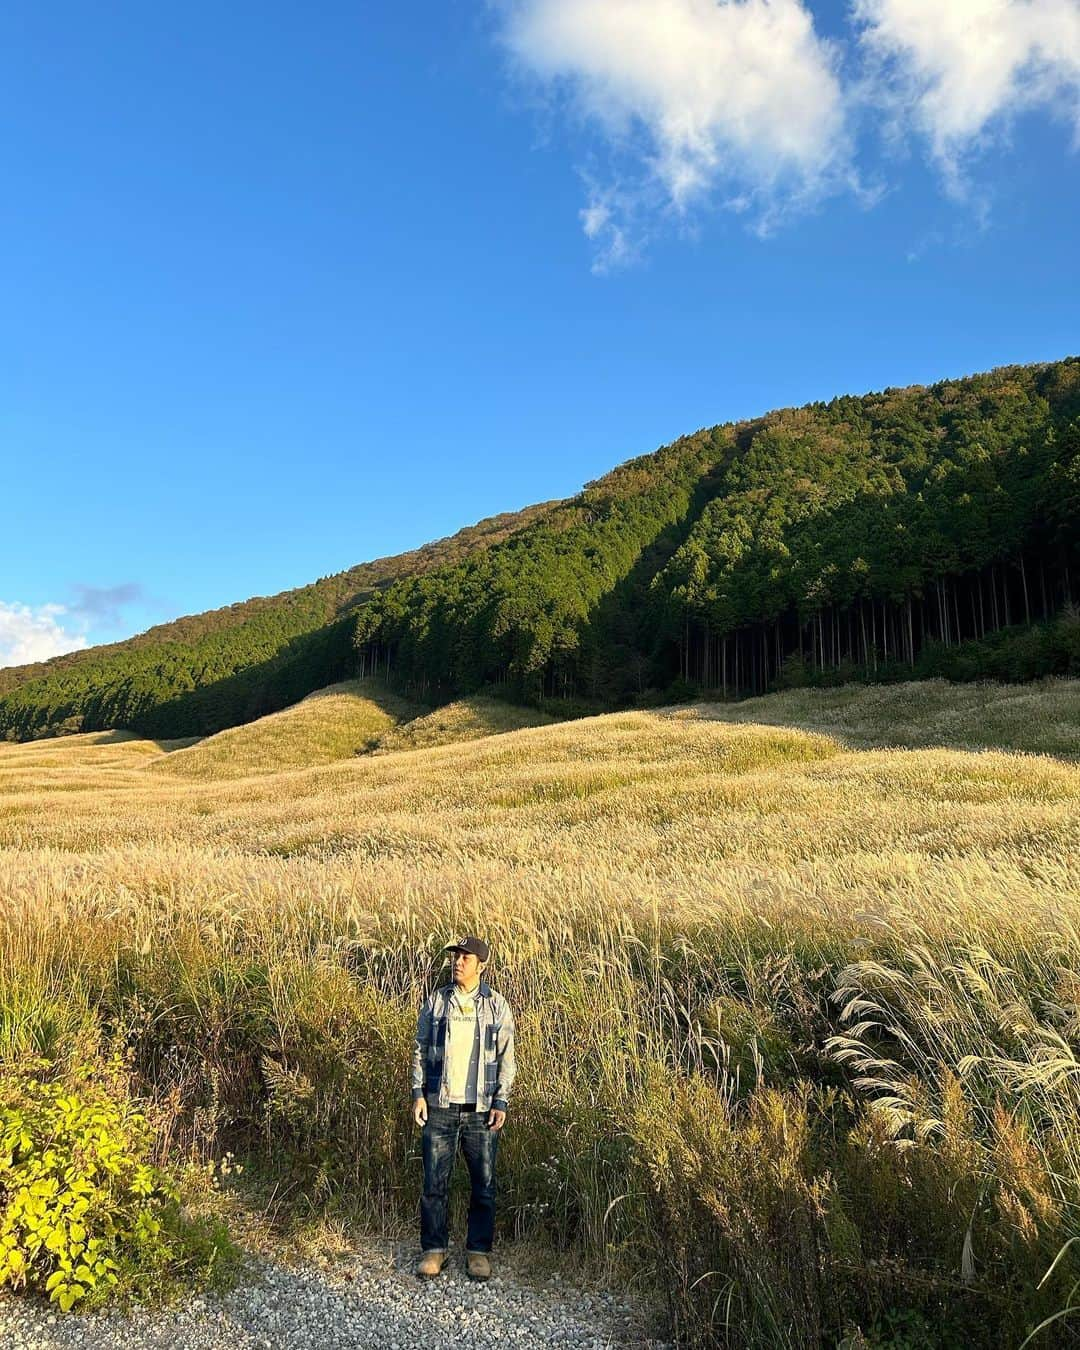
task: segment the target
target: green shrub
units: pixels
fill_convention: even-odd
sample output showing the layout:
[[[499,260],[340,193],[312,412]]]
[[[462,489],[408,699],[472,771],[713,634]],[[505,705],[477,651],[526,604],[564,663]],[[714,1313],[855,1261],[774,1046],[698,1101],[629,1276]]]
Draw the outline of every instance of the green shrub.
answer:
[[[178,1187],[151,1159],[153,1134],[144,1116],[131,1103],[122,1085],[122,1065],[114,1059],[102,1074],[98,1068],[83,1064],[64,1077],[51,1077],[48,1061],[32,1060],[0,1069],[0,1282],[42,1293],[66,1312],[80,1301],[96,1305],[117,1291],[145,1295],[161,1291],[163,1282],[196,1264],[209,1268],[222,1253],[231,1254],[231,1245],[221,1229],[192,1223],[181,1216]]]
[[[664,692],[666,702],[677,704],[695,702],[701,695],[700,685],[679,675],[669,683]]]
[[[1052,648],[1054,656],[1053,668],[1057,671],[1073,677],[1080,676],[1080,605],[1068,604],[1057,619],[1052,631]]]
[[[944,678],[956,682],[991,679],[1008,683],[1019,683],[1051,675],[1074,676],[1080,671],[1080,613],[1070,604],[1054,619],[1041,621],[1025,627],[1015,626],[988,634],[982,639],[947,645],[939,641],[928,641],[921,650],[913,672],[917,678]],[[900,668],[893,677],[910,678],[911,672]]]

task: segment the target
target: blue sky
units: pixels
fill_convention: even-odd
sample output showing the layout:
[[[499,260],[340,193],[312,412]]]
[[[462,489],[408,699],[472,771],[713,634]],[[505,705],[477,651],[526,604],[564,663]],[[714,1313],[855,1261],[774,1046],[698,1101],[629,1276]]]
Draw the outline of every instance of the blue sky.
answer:
[[[1080,306],[1080,0],[730,0],[441,0],[416,4],[134,4],[46,6],[11,0],[0,23],[0,428],[6,508],[0,553],[0,665],[124,636],[164,619],[279,590],[442,536],[487,515],[575,492],[615,464],[699,427],[798,402],[1077,353]]]

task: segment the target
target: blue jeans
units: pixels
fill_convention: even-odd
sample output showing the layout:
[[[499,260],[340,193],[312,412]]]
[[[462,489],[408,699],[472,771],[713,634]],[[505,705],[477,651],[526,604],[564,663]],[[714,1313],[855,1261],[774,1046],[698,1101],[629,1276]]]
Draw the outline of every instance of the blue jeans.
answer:
[[[466,1250],[474,1252],[490,1252],[493,1244],[496,1200],[495,1163],[499,1134],[487,1127],[487,1112],[454,1104],[442,1109],[429,1096],[427,1121],[422,1130],[424,1185],[421,1203],[421,1248],[425,1251],[448,1251],[448,1193],[450,1177],[460,1143],[470,1175],[471,1192],[467,1226]]]

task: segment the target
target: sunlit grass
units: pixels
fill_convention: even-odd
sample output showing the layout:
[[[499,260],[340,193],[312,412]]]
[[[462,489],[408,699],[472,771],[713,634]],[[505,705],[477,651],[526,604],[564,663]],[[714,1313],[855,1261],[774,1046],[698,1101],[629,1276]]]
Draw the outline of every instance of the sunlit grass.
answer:
[[[682,1326],[727,1344],[811,1346],[899,1305],[965,1344],[1003,1345],[1053,1307],[1061,1286],[1034,1289],[1058,1245],[1077,1231],[1080,1170],[1080,803],[1075,684],[1057,681],[1023,693],[983,690],[998,712],[981,723],[969,690],[936,685],[919,693],[915,688],[785,695],[738,706],[694,705],[529,727],[475,739],[218,780],[171,769],[213,742],[178,751],[123,738],[0,748],[0,1053],[63,1053],[81,1020],[91,1019],[134,1048],[148,1091],[175,1104],[171,1146],[197,1153],[233,1145],[288,1173],[297,1205],[346,1196],[375,1224],[411,1226],[419,1168],[407,1115],[407,1059],[416,1003],[437,973],[446,936],[476,929],[493,943],[492,977],[518,1012],[520,1079],[503,1148],[505,1227],[576,1250],[583,1262],[666,1284]],[[882,749],[892,706],[900,736],[924,736],[930,749]],[[474,726],[475,708],[431,732]],[[267,766],[279,751],[270,743],[247,762]]]
[[[165,774],[202,779],[226,779],[269,774],[327,763],[372,751],[385,733],[422,712],[420,706],[400,697],[376,680],[354,680],[332,685],[281,711],[206,738],[171,755],[154,767]]]

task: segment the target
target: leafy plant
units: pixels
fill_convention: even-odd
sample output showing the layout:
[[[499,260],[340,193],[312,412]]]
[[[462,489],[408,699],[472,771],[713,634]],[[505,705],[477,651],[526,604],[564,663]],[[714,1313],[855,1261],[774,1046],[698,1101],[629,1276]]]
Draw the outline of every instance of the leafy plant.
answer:
[[[109,1064],[106,1082],[97,1081],[93,1067],[84,1064],[64,1078],[49,1076],[49,1062],[35,1059],[0,1071],[0,1282],[44,1293],[65,1312],[81,1301],[102,1302],[118,1285],[127,1284],[133,1292],[150,1292],[160,1275],[183,1260],[187,1228],[179,1214],[179,1193],[174,1181],[150,1161],[154,1138],[145,1118],[118,1088],[121,1066],[117,1060]]]

